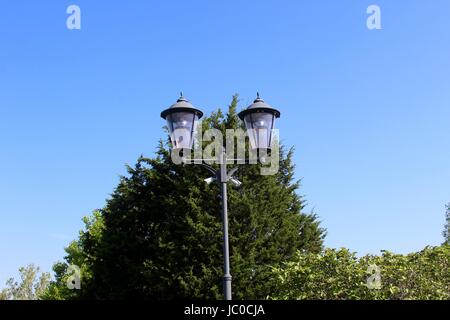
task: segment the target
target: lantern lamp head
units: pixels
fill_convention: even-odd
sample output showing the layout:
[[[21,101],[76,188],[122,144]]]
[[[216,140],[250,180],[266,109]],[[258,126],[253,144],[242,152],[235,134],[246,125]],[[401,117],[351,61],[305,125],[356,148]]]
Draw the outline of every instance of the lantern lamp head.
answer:
[[[259,92],[256,99],[250,106],[238,114],[239,118],[244,121],[246,127],[249,133],[250,144],[253,149],[271,149],[272,141],[272,130],[274,129],[275,119],[280,117],[280,112],[276,109],[264,102],[260,97]]]
[[[199,119],[203,116],[203,112],[193,106],[181,93],[180,97],[177,102],[161,113],[161,117],[167,121],[171,141],[174,149],[192,149],[196,125]]]

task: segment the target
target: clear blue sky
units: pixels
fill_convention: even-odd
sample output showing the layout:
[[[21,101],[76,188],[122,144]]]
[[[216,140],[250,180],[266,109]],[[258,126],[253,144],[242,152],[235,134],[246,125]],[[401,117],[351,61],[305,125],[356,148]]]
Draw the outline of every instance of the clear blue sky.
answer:
[[[330,247],[347,247],[360,254],[377,253],[382,249],[405,253],[441,243],[444,220],[444,206],[450,199],[450,6],[449,0],[385,1],[378,0],[316,1],[206,1],[17,1],[5,2],[1,5],[0,33],[0,285],[22,265],[33,262],[47,270],[64,255],[63,249],[82,226],[81,217],[102,206],[125,170],[124,163],[133,164],[140,154],[153,156],[158,139],[164,137],[159,112],[174,102],[180,90],[197,106],[208,112],[228,105],[234,92],[240,94],[242,108],[250,103],[258,89],[266,101],[282,110],[282,117],[278,124],[283,143],[296,148],[297,178],[303,178],[302,192],[329,232],[325,244]],[[380,5],[382,12],[382,30],[369,31],[366,26],[366,9],[371,4]],[[70,31],[66,28],[66,8],[71,4],[80,5],[82,13],[82,29]]]

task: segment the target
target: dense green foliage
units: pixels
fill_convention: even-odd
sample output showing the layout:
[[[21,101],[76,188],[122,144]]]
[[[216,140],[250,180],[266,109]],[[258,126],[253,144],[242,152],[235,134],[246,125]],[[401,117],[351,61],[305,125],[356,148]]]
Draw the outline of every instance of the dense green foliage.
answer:
[[[87,248],[91,248],[100,242],[104,226],[104,221],[100,211],[96,209],[91,216],[82,218],[85,225],[84,230],[80,231],[79,239],[73,241],[65,249],[67,255],[64,262],[58,262],[53,265],[54,277],[55,279],[51,282],[42,296],[43,299],[52,300],[58,300],[77,299],[81,297],[85,289],[83,283],[89,283],[92,277],[92,267],[96,258],[88,253]],[[67,271],[70,265],[74,265],[80,267],[80,274],[82,282],[81,287],[82,291],[75,290],[67,288],[67,283],[73,274]]]
[[[221,299],[222,295],[222,232],[220,210],[219,187],[215,184],[207,185],[203,180],[210,175],[197,165],[174,165],[171,161],[167,145],[161,142],[155,159],[140,157],[135,167],[128,167],[128,175],[123,177],[105,207],[86,220],[86,228],[67,249],[66,261],[55,265],[56,280],[51,285],[45,297],[49,299],[82,298],[105,299],[164,299],[187,298]],[[273,291],[269,281],[272,267],[292,258],[296,251],[317,253],[321,251],[324,234],[315,215],[303,213],[304,201],[297,193],[299,182],[293,180],[292,150],[280,149],[280,172],[271,176],[259,175],[260,165],[240,165],[237,177],[244,183],[239,189],[229,187],[230,252],[234,299],[253,299],[264,298]],[[236,113],[238,100],[235,96],[225,117],[220,110],[203,121],[203,128],[218,128],[225,134],[225,129],[243,126]],[[79,291],[65,289],[66,276],[65,271],[70,263],[81,267],[82,285]]]
[[[328,249],[319,254],[309,253],[298,253],[294,260],[273,269],[273,287],[277,289],[269,297],[275,299],[397,299],[450,299],[450,246],[444,245],[440,247],[428,247],[419,252],[406,255],[399,255],[384,251],[381,256],[368,255],[358,259],[354,254],[345,249],[336,250]],[[381,284],[379,289],[369,289],[367,280],[373,274],[367,270],[372,264],[379,267]]]

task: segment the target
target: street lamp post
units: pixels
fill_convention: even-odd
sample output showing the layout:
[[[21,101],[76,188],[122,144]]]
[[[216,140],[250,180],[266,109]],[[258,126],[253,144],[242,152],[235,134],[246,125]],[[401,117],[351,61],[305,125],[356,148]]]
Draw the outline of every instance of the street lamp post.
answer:
[[[227,161],[225,148],[222,147],[222,151],[220,157],[220,180],[222,207],[223,236],[224,267],[223,286],[224,300],[231,300],[232,296],[231,285],[232,277],[230,273],[229,250],[228,225],[228,219],[227,196],[227,183],[230,177],[228,175],[226,161]]]
[[[203,115],[203,112],[196,108],[187,100],[181,95],[176,103],[161,113],[161,117],[167,121],[171,141],[173,149],[191,152],[192,148],[196,124]],[[220,167],[217,171],[208,164],[203,163],[199,164],[213,174],[213,178],[204,179],[208,184],[215,180],[219,182],[221,195],[223,232],[223,245],[224,265],[223,288],[224,300],[232,300],[232,294],[231,287],[232,277],[230,272],[229,249],[227,195],[227,183],[231,181],[234,186],[239,186],[242,184],[232,175],[238,170],[235,168],[227,171],[227,161],[236,159],[228,159],[225,148],[221,144],[221,151],[218,156]],[[275,119],[280,117],[280,112],[267,104],[260,98],[258,92],[257,99],[248,108],[239,113],[239,118],[244,121],[249,135],[250,144],[253,149],[270,149],[272,141],[272,130],[274,126]],[[196,163],[199,159],[193,159]]]

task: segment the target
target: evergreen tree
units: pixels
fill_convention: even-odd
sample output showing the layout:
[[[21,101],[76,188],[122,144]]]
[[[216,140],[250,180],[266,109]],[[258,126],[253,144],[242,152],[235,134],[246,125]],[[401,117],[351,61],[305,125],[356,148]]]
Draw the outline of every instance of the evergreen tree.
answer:
[[[66,259],[68,263],[78,263],[82,270],[82,288],[77,294],[77,298],[114,299],[168,299],[185,298],[222,299],[223,254],[222,249],[222,229],[219,186],[215,184],[208,185],[203,180],[211,175],[199,166],[191,165],[174,165],[170,158],[168,143],[160,142],[154,159],[140,157],[134,167],[128,167],[128,175],[124,176],[103,209],[99,210],[93,220],[86,224],[86,230],[80,234],[80,238],[70,245]],[[280,149],[280,171],[272,176],[263,176],[259,174],[260,165],[240,165],[236,175],[243,184],[239,189],[230,187],[228,192],[231,272],[233,279],[233,299],[265,299],[273,290],[270,285],[271,267],[289,260],[299,250],[312,253],[321,251],[325,233],[315,215],[303,213],[305,202],[297,193],[299,182],[294,180],[293,150]],[[238,97],[234,96],[226,116],[219,110],[203,121],[203,128],[219,128],[225,136],[225,129],[241,127],[242,123],[237,116]],[[56,282],[52,283],[49,298],[63,298],[64,275],[60,274]]]

